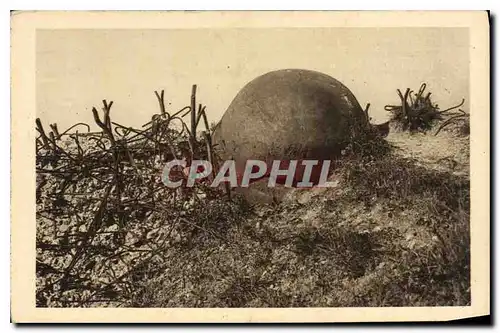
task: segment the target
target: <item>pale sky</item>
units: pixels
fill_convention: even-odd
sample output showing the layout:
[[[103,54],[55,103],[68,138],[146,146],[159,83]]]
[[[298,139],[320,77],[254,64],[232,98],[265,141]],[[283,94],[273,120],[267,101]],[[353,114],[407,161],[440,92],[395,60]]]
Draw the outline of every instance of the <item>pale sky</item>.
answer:
[[[168,102],[167,111],[174,112],[189,104],[192,83],[198,85],[197,101],[206,105],[209,121],[218,121],[242,86],[257,76],[276,69],[297,68],[316,70],[332,76],[344,83],[354,94],[362,106],[371,103],[370,111],[375,122],[385,121],[388,117],[383,105],[398,103],[396,88],[417,90],[424,81],[434,100],[443,109],[458,103],[465,97],[467,103],[464,107],[468,112],[469,86],[469,37],[467,28],[253,28],[247,29],[128,30],[37,30],[36,58],[37,74],[37,115],[44,124],[58,122],[60,131],[77,122],[93,123],[91,111],[93,105],[100,108],[102,99],[114,100],[111,119],[124,125],[138,126],[149,121],[152,115],[160,111],[153,91],[165,89],[165,97]]]

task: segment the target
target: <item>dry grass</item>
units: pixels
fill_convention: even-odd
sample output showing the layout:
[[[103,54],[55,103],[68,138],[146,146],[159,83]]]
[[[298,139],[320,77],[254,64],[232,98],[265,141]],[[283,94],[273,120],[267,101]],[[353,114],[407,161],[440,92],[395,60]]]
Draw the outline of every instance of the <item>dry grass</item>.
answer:
[[[189,248],[178,249],[173,261],[168,264],[169,270],[149,280],[144,280],[130,305],[145,307],[253,307],[368,306],[434,306],[470,304],[469,217],[469,187],[466,179],[416,166],[410,161],[388,156],[367,166],[359,159],[343,166],[343,189],[340,195],[330,200],[302,204],[288,203],[279,205],[275,211],[261,217],[254,216],[250,209],[228,218],[218,219],[219,225],[208,224],[201,240]],[[306,214],[312,209],[320,210],[315,223]],[[372,214],[374,204],[383,206],[382,214]],[[346,210],[358,210],[356,214],[346,216]],[[260,228],[256,227],[256,220],[263,224]]]
[[[159,149],[163,157],[168,155],[168,148],[161,139],[169,132],[169,115],[166,122],[155,121],[144,133],[140,148],[133,146],[122,147],[112,143],[115,137],[108,133],[109,141],[101,139],[102,149],[91,142],[73,144],[42,135],[38,154],[37,223],[37,306],[78,307],[104,306],[119,307],[341,307],[364,306],[437,306],[470,304],[470,188],[468,176],[455,175],[452,171],[440,171],[394,154],[389,143],[368,131],[361,131],[344,151],[336,170],[341,186],[305,201],[286,201],[273,207],[251,207],[235,195],[229,201],[223,193],[211,193],[201,186],[196,187],[203,195],[198,197],[192,193],[180,195],[164,186],[152,174],[159,176],[162,164],[156,162]],[[120,191],[108,184],[117,178],[123,186]],[[170,141],[177,149],[181,141],[189,143],[189,137]],[[60,174],[61,166],[71,177]]]

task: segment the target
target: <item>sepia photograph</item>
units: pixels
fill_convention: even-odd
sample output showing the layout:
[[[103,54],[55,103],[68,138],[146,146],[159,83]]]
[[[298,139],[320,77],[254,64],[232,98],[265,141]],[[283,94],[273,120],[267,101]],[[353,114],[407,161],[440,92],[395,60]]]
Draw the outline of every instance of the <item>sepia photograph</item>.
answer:
[[[279,321],[280,316],[266,318],[265,310],[286,311],[296,308],[359,310],[345,318],[323,315],[321,321],[379,321],[369,314],[362,319],[360,307],[385,313],[378,318],[413,316],[422,309],[420,320],[431,320],[431,312],[445,319],[489,313],[489,29],[487,12],[363,12],[177,12],[123,13],[21,12],[11,14],[13,53],[21,54],[21,45],[30,45],[30,66],[26,56],[12,59],[13,84],[12,176],[23,180],[13,184],[13,264],[25,267],[12,272],[23,276],[24,296],[33,311],[92,308],[121,309],[130,314],[152,308],[202,311],[239,309],[233,320]],[[85,321],[86,313],[75,314],[63,319]],[[210,320],[224,320],[223,312],[214,313]],[[263,311],[247,318],[245,309]],[[96,315],[106,322],[105,312]]]

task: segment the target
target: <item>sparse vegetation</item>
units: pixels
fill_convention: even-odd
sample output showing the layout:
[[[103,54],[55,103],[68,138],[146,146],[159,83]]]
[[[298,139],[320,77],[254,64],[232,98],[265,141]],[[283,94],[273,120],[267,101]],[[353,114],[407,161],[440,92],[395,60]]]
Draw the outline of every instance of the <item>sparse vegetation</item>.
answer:
[[[184,151],[203,158],[208,156],[206,137],[202,136],[193,147],[192,133],[181,119],[196,107],[187,107],[171,116],[164,109],[163,94],[157,94],[162,112],[141,130],[114,124],[109,118],[110,103],[104,103],[104,119],[100,120],[102,133],[60,134],[51,125],[51,134],[46,134],[38,120],[37,162],[37,307],[305,307],[396,306],[462,306],[470,304],[470,189],[469,176],[435,168],[399,154],[390,143],[370,132],[350,142],[334,171],[340,185],[302,200],[285,201],[273,207],[249,206],[236,195],[228,199],[225,192],[206,188],[201,184],[189,192],[165,188],[160,179],[162,164]],[[411,120],[407,128],[422,128],[427,122]],[[309,193],[316,190],[296,190],[296,194]],[[180,129],[171,125],[174,119],[181,124]],[[204,118],[199,105],[198,121]]]

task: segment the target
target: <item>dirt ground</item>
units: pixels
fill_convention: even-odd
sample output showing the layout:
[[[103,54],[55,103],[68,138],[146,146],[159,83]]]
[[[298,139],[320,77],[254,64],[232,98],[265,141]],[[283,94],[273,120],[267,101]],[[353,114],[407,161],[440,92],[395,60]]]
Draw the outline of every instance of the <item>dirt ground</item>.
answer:
[[[41,189],[40,202],[37,207],[37,306],[124,307],[260,307],[433,306],[470,304],[469,211],[469,137],[450,132],[411,134],[392,131],[386,140],[394,146],[392,155],[368,161],[350,161],[330,178],[337,186],[308,190],[293,189],[284,194],[282,203],[251,206],[235,197],[230,202],[224,197],[205,202],[186,201],[180,206],[154,193],[157,209],[152,214],[150,206],[137,206],[127,213],[131,219],[127,225],[119,225],[111,214],[96,230],[94,213],[103,207],[86,206],[89,198],[106,196],[104,189],[96,189],[97,182],[84,180],[75,185],[74,193],[83,195],[70,202],[63,200],[55,201],[48,195],[58,186],[49,179],[47,187]],[[82,247],[81,236],[93,231],[93,238]],[[74,219],[67,214],[69,206],[81,212]],[[130,187],[135,192],[141,192],[140,187]]]

